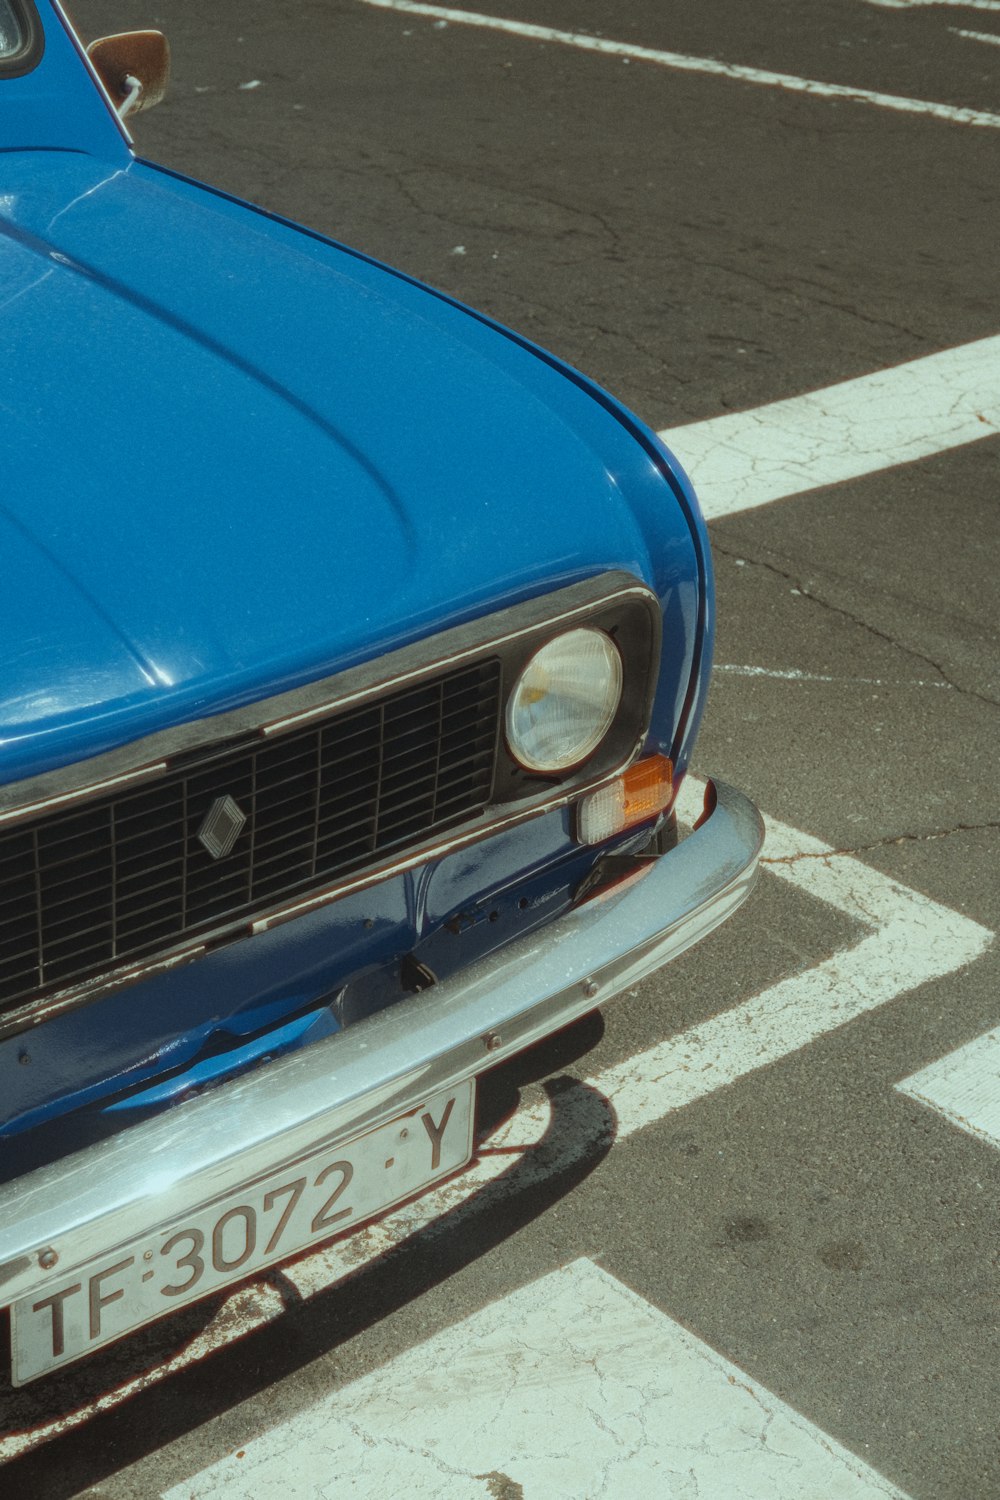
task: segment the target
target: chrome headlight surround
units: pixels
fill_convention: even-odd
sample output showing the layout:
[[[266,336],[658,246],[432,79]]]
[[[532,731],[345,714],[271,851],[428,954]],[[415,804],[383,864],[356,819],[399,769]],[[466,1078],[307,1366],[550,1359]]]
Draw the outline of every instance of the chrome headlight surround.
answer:
[[[497,770],[495,802],[522,804],[558,787],[586,789],[629,764],[647,739],[659,672],[662,626],[659,601],[649,588],[632,575],[619,572],[605,574],[532,602],[538,610],[537,624],[503,652],[503,744]],[[581,721],[589,718],[590,731],[558,755],[550,756],[546,729],[559,715],[559,700],[578,711]],[[572,610],[553,610],[555,600],[580,600]],[[524,725],[535,715],[537,738]],[[572,664],[585,665],[589,655],[590,667],[579,674]]]
[[[621,652],[606,630],[583,624],[553,637],[536,650],[521,671],[508,698],[505,711],[507,749],[525,770],[547,774],[562,774],[585,762],[601,743],[613,722],[621,702],[624,674]]]

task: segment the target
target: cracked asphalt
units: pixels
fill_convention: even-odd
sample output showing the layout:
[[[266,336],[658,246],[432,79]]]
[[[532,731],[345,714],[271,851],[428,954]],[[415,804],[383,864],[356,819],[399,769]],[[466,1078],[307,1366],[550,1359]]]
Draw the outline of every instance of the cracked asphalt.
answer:
[[[333,0],[184,5],[172,0],[80,0],[71,7],[85,35],[161,23],[174,47],[170,99],[133,128],[142,153],[356,245],[512,325],[595,377],[658,429],[768,403],[997,332],[998,132],[663,69]],[[918,1500],[986,1500],[1000,1493],[997,1152],[896,1091],[895,1083],[999,1023],[997,948],[969,966],[926,984],[607,1149],[599,1128],[582,1141],[578,1159],[524,1193],[506,1225],[478,1221],[366,1272],[221,1354],[11,1463],[8,1495],[157,1494],[339,1384],[355,1379],[460,1318],[578,1256],[592,1257]],[[718,594],[717,670],[695,766],[744,788],[766,812],[995,931],[1000,924],[997,438],[713,522]],[[952,105],[1000,110],[1000,49],[958,37],[970,16],[939,5],[889,10],[854,0],[706,0],[694,7],[671,0],[493,0],[488,13]],[[753,901],[699,950],[488,1087],[487,1109],[569,1086],[856,942],[859,922],[767,873]],[[73,1407],[68,1376],[55,1395],[33,1386],[16,1411],[24,1424]],[[1000,17],[971,11],[978,30],[1000,32]],[[116,1379],[112,1354],[92,1379]],[[170,1357],[170,1329],[152,1335]]]

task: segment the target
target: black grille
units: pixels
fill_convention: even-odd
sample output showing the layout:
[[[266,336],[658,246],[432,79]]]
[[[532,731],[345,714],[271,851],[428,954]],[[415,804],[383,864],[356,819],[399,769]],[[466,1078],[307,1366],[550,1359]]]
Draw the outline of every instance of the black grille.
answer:
[[[324,886],[484,809],[491,796],[498,731],[500,665],[492,658],[268,740],[197,752],[150,785],[35,820],[0,836],[0,1009],[10,1009],[55,987],[61,988],[268,908],[284,898]],[[213,859],[197,836],[211,808],[228,795],[247,819],[229,854]]]

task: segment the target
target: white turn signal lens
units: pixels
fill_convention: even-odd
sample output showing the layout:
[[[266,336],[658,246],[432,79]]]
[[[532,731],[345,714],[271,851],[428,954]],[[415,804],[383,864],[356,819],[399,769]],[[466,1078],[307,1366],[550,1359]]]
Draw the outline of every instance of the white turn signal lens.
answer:
[[[577,808],[577,837],[579,842],[592,845],[601,843],[618,833],[657,816],[670,805],[673,789],[673,767],[669,757],[655,755],[637,762],[614,781],[581,799]]]
[[[506,710],[507,745],[515,758],[528,770],[546,773],[563,772],[583,762],[598,746],[612,724],[621,698],[623,671],[618,647],[604,631],[589,626],[567,631],[538,649],[523,669],[511,693]]]

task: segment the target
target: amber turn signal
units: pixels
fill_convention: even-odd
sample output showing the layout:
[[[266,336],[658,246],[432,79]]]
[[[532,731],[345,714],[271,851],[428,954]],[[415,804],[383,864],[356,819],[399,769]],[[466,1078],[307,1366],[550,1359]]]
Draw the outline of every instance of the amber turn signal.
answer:
[[[658,754],[636,762],[623,774],[607,785],[581,799],[577,811],[577,838],[580,843],[597,844],[633,826],[653,819],[669,806],[673,793],[673,764],[669,758]]]

